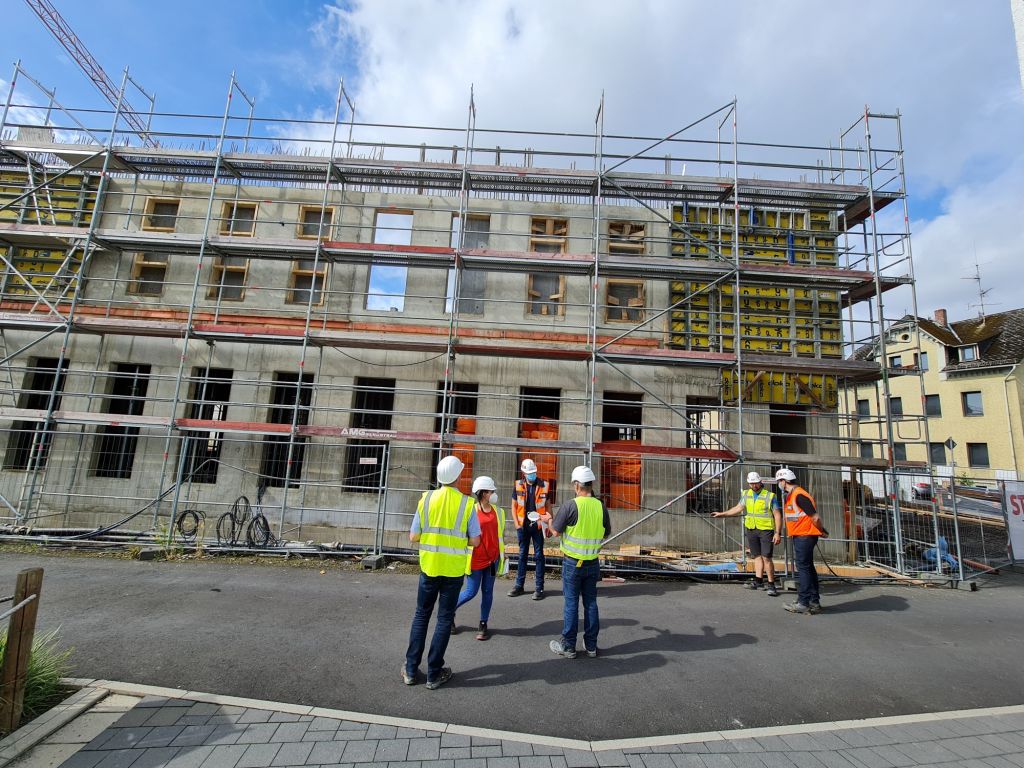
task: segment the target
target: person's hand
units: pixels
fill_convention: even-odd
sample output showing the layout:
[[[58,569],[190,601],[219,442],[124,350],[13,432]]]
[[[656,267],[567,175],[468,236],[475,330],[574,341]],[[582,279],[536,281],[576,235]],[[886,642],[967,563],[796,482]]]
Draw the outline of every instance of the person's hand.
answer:
[[[821,538],[827,539],[830,535],[828,531],[826,529],[822,528]]]
[[[720,511],[718,512],[713,512],[711,516],[715,518],[722,517],[725,513]]]
[[[772,541],[774,546],[775,545],[779,545],[781,541],[781,537],[779,533],[774,533]]]

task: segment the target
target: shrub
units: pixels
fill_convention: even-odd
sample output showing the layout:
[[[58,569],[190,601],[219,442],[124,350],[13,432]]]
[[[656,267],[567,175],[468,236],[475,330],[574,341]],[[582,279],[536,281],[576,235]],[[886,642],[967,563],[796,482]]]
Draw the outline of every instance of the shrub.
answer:
[[[59,681],[70,671],[70,663],[71,649],[62,650],[57,647],[58,628],[51,631],[35,636],[29,660],[23,707],[22,722],[26,722],[34,718],[61,700],[66,694]],[[4,630],[0,635],[0,660],[6,649],[7,634]]]

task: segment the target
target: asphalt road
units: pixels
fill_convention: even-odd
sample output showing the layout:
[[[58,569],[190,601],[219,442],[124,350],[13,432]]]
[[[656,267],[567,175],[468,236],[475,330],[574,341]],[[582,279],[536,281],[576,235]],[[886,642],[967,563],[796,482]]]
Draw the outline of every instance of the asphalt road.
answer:
[[[408,574],[230,563],[222,561],[148,562],[0,552],[0,593],[9,594],[18,570],[36,565],[46,568],[40,612],[41,630],[60,626],[63,643],[74,648],[75,675],[134,682],[508,730],[599,739],[786,724],[1024,703],[1024,666],[1019,662],[1024,623],[1024,576],[1016,572],[990,577],[979,591],[837,584],[822,590],[826,613],[796,617],[781,610],[786,595],[775,599],[733,585],[686,582],[632,582],[600,585],[601,658],[567,660],[553,655],[546,646],[560,631],[562,603],[558,579],[550,580],[546,601],[505,597],[510,582],[499,582],[491,622],[494,638],[480,643],[469,630],[453,637],[446,659],[456,672],[451,684],[433,692],[401,684],[400,670],[414,604],[416,576]],[[460,625],[476,623],[476,603],[460,610]]]

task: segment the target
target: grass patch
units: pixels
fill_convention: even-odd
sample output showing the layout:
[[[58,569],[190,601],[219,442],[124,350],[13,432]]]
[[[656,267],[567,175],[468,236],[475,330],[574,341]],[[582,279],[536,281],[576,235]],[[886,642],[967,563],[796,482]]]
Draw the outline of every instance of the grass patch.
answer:
[[[67,676],[71,666],[70,661],[71,649],[59,649],[57,640],[59,630],[55,629],[35,636],[29,662],[21,723],[30,721],[67,697],[72,691],[61,685],[61,678]],[[6,629],[0,635],[0,659],[6,649],[7,635]]]

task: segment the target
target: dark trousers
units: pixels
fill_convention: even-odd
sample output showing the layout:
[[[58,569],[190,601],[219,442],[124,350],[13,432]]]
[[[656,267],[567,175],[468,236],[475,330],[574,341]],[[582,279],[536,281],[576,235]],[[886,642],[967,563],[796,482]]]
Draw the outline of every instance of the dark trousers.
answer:
[[[796,536],[792,538],[795,564],[797,569],[798,587],[798,603],[807,606],[820,603],[819,582],[813,559],[815,547],[819,537],[812,535]]]
[[[579,604],[582,600],[584,612],[584,645],[586,650],[592,651],[597,649],[597,640],[600,626],[597,599],[597,586],[600,579],[600,565],[597,559],[586,560],[581,563],[572,557],[563,556],[562,582],[564,601],[562,641],[565,648],[575,648],[578,634]]]
[[[519,548],[518,561],[515,584],[520,589],[524,588],[530,545],[532,542],[535,558],[535,591],[544,591],[545,560],[543,548],[544,544],[543,532],[537,524],[525,520],[523,526],[517,529],[517,533]]]
[[[451,577],[442,576],[432,577],[421,572],[417,596],[417,604],[411,628],[405,666],[407,675],[415,675],[422,660],[428,627],[436,601],[438,605],[438,615],[428,655],[427,668],[427,680],[431,681],[437,678],[444,665],[444,655],[448,645],[455,614],[456,607],[463,582],[463,576]]]

